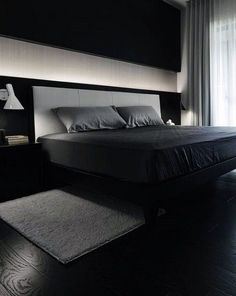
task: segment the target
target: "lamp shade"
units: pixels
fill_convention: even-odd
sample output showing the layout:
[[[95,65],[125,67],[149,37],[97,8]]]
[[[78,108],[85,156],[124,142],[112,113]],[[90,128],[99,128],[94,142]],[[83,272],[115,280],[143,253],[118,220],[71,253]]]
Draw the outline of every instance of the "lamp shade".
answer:
[[[9,96],[8,97],[7,101],[4,107],[4,109],[17,110],[23,110],[24,108],[15,95],[13,87],[11,84],[7,84],[6,87],[8,91]]]

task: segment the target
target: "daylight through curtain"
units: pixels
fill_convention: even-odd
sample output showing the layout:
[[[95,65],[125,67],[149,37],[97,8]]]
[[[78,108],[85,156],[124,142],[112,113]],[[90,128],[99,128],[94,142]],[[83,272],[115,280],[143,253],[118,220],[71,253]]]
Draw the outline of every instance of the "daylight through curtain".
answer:
[[[211,125],[222,126],[236,126],[236,0],[212,0],[210,15],[210,69],[211,91]]]

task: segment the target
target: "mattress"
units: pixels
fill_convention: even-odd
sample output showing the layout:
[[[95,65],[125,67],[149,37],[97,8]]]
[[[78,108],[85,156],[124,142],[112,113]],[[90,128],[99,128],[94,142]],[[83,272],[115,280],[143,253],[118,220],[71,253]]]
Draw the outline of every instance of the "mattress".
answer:
[[[173,126],[155,126],[151,127],[143,127],[126,129],[95,131],[75,133],[64,133],[47,135],[39,138],[38,141],[42,142],[43,148],[46,152],[51,162],[65,167],[75,169],[89,173],[111,177],[126,181],[144,183],[158,183],[196,171],[216,164],[232,158],[236,156],[236,128],[232,127],[195,127]]]

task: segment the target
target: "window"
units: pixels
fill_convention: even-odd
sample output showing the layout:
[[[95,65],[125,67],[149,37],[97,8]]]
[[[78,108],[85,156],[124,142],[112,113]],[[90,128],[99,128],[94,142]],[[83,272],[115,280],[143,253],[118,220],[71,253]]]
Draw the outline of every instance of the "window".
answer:
[[[236,126],[236,15],[232,15],[233,8],[232,6],[226,7],[222,10],[222,8],[219,4],[216,8],[215,14],[211,23],[210,34],[210,44],[211,90],[211,121],[212,125],[225,126]],[[231,4],[231,0],[224,4]]]

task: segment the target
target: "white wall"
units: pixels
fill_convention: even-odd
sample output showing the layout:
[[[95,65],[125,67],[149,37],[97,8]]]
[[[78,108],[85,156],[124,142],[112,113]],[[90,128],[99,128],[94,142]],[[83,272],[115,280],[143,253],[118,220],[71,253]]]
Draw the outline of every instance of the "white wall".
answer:
[[[16,40],[0,37],[0,75],[51,80],[93,84],[115,86],[141,89],[145,89],[177,92],[177,74],[173,72],[145,66],[109,59],[67,50],[60,49]]]

